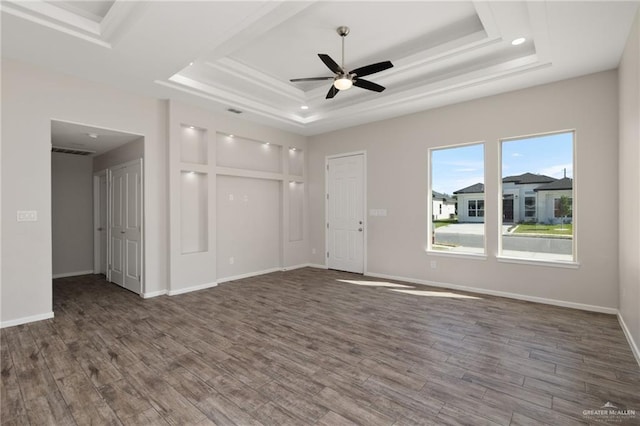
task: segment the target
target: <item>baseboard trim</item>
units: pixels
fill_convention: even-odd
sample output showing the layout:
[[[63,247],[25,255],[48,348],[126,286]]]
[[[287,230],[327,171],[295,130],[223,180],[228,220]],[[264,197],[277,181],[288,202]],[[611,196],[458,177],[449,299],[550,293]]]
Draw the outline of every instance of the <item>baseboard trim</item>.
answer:
[[[640,350],[633,337],[624,320],[622,315],[618,310],[617,317],[622,329],[634,356],[640,367]]]
[[[52,277],[54,279],[70,277],[85,275],[94,274],[94,270],[93,269],[91,270],[81,271],[64,273],[58,274],[53,274]]]
[[[143,299],[147,299],[159,296],[166,295],[168,291],[164,290],[161,290],[157,291],[144,293],[140,294]]]
[[[311,266],[310,265],[309,263],[303,263],[305,264],[301,264],[284,267],[280,270],[283,271],[290,271],[307,267]]]
[[[254,277],[257,276],[275,272],[283,271],[283,268],[277,267],[279,268],[272,268],[260,271],[252,272],[238,275],[234,276],[219,278],[217,281],[218,284],[241,279]]]
[[[309,263],[308,266],[313,268],[324,269],[328,269],[328,267],[327,265],[317,264]]]
[[[172,290],[168,290],[166,293],[167,295],[172,296],[178,295],[195,291],[202,290],[214,287],[218,285],[217,281],[212,283],[207,283],[195,286],[180,289]]]
[[[618,309],[600,306],[584,304],[572,302],[513,293],[493,290],[483,289],[446,283],[442,283],[430,281],[369,272],[365,272],[365,276],[387,279],[417,284],[450,289],[474,293],[508,298],[569,308],[615,315],[618,313]]]
[[[0,328],[5,328],[38,321],[50,319],[54,317],[53,311],[48,313],[35,315],[2,322],[0,324]]]

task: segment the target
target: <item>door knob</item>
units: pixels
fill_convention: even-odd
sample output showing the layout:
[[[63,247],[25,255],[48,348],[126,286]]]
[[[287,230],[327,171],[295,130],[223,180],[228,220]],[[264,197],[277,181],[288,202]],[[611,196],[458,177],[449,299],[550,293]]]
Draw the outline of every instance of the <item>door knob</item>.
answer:
[[[363,231],[363,228],[359,228],[358,231],[361,232]]]
[[[125,234],[125,231],[120,231],[121,234]]]

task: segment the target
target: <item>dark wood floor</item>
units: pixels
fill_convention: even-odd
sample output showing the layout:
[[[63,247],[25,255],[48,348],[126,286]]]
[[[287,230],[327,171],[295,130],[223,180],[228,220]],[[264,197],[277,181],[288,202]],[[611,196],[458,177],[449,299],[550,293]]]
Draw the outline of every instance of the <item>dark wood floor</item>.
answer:
[[[264,425],[301,425],[526,424],[565,425],[595,423],[598,419],[585,417],[582,411],[598,409],[608,402],[620,408],[639,410],[637,417],[625,419],[625,424],[640,424],[640,370],[614,316],[397,283],[393,284],[349,274],[315,269],[301,269],[223,284],[216,288],[182,295],[144,300],[93,275],[54,281],[54,319],[1,330],[1,424]]]

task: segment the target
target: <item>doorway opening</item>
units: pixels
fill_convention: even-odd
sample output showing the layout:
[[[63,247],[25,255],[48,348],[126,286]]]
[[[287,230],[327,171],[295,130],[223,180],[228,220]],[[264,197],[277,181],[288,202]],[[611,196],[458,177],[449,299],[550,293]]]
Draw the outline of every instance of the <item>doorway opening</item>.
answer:
[[[109,281],[141,295],[144,288],[144,224],[143,203],[144,185],[143,176],[144,136],[83,124],[51,120],[52,235],[53,279],[90,274],[102,274]]]

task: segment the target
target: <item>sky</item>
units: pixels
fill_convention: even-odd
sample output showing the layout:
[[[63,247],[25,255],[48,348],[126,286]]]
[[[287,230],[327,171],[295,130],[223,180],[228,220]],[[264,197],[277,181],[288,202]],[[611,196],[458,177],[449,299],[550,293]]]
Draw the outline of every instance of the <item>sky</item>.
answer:
[[[517,175],[528,172],[562,179],[566,168],[566,176],[573,179],[573,132],[567,132],[514,140],[502,141],[502,177]],[[484,144],[475,144],[466,146],[433,150],[431,159],[432,169],[432,187],[434,191],[451,195],[456,191],[476,183],[484,183]]]

